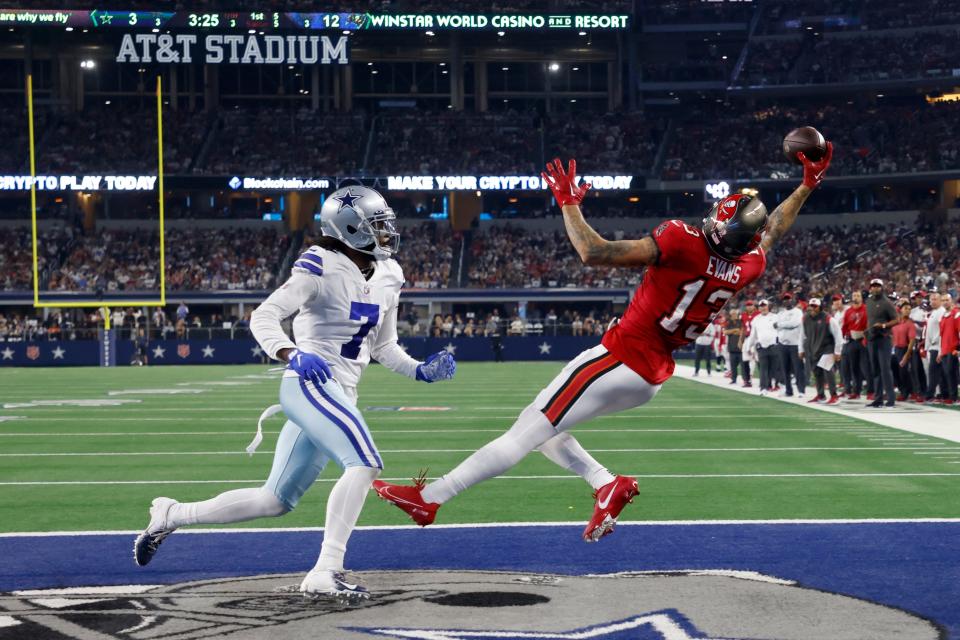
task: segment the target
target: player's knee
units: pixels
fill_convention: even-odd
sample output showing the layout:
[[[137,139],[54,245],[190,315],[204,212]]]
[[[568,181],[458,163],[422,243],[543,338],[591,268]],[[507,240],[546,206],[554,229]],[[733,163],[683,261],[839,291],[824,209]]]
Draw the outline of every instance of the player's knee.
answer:
[[[262,487],[260,499],[260,511],[263,517],[276,517],[281,516],[292,511],[299,497],[292,501],[283,500],[268,489]]]

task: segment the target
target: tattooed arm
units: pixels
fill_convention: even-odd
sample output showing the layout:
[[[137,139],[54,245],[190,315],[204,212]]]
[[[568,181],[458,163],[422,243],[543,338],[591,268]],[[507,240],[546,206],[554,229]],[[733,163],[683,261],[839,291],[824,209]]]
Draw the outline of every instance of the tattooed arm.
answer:
[[[582,260],[586,265],[598,265],[636,267],[655,264],[659,256],[659,249],[651,237],[638,240],[607,241],[585,222],[581,211],[580,205],[590,188],[591,184],[580,184],[576,172],[576,160],[570,160],[566,171],[558,158],[547,164],[546,171],[540,174],[552,192],[562,211],[567,234]]]
[[[659,249],[651,236],[638,240],[629,240],[609,241],[600,236],[584,219],[579,205],[567,204],[562,207],[563,218],[567,233],[571,241],[584,264],[613,266],[636,267],[655,264],[659,256]]]
[[[770,214],[767,226],[760,245],[765,252],[769,252],[775,243],[780,240],[795,221],[801,208],[813,190],[802,184]]]
[[[776,242],[780,240],[796,219],[800,209],[814,189],[823,181],[825,172],[831,163],[833,152],[833,144],[828,141],[825,155],[818,161],[811,161],[801,152],[796,155],[803,166],[803,183],[770,214],[766,230],[760,245],[765,252],[770,250]]]

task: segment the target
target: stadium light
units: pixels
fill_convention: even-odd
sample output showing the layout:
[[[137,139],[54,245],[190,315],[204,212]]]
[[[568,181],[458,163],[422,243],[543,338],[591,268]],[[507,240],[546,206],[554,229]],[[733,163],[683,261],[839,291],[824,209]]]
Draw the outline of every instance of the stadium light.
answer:
[[[426,35],[430,37],[433,37],[435,34],[436,33],[431,30],[429,30],[425,32]]]
[[[587,34],[587,32],[585,31],[581,31],[577,33],[579,34],[577,35],[582,36],[586,36]]]
[[[80,67],[87,70],[94,69],[96,65],[95,61],[91,59],[87,59],[80,62]]]
[[[503,37],[505,34],[505,32],[503,31],[498,31],[497,34],[499,37]]]
[[[551,72],[555,72],[559,71],[560,67],[559,63],[553,62],[551,63],[550,63],[548,67]]]

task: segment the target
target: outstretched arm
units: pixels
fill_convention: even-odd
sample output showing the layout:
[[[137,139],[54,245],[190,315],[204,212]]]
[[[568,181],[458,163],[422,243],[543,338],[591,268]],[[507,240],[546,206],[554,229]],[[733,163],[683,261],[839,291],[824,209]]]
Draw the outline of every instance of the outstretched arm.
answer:
[[[571,159],[569,163],[569,168],[565,171],[560,160],[556,159],[547,165],[546,172],[541,174],[561,207],[567,234],[583,262],[588,265],[596,265],[637,267],[655,264],[659,256],[659,251],[656,244],[652,239],[609,241],[600,236],[584,219],[580,205],[591,186],[589,183],[580,185],[576,173],[576,161]]]
[[[565,227],[569,238],[584,264],[635,267],[655,264],[659,256],[659,248],[650,236],[639,240],[629,240],[609,241],[600,236],[584,219],[579,205],[564,205],[562,209]]]
[[[812,191],[812,189],[802,184],[771,213],[760,245],[765,251],[769,251],[775,243],[779,241],[796,220],[800,210]]]
[[[831,162],[833,151],[833,144],[828,141],[826,153],[823,158],[816,162],[812,162],[801,152],[797,154],[804,167],[803,183],[770,214],[766,230],[760,244],[764,251],[769,251],[776,242],[780,240],[793,224],[801,208],[814,189],[822,182],[825,173]]]

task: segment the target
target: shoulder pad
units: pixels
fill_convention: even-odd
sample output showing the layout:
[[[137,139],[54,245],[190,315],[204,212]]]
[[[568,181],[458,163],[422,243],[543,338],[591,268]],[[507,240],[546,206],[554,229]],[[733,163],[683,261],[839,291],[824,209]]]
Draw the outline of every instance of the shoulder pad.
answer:
[[[312,246],[300,255],[294,263],[293,268],[305,271],[317,276],[322,276],[324,263],[322,254],[325,252],[319,246]]]

